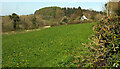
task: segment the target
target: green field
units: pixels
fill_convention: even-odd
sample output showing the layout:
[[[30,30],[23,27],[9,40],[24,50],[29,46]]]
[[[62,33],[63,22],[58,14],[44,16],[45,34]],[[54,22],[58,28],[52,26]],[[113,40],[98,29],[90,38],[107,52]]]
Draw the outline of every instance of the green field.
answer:
[[[83,46],[82,47],[82,43],[86,43],[84,42],[88,41],[88,35],[89,37],[92,33],[93,34],[92,28],[91,26],[96,23],[86,23],[84,24],[80,24],[68,25],[53,27],[45,29],[38,31],[34,31],[30,32],[22,33],[13,34],[3,35],[2,40],[2,47],[3,67],[56,67],[64,65],[70,64],[70,61],[71,63],[73,59],[72,59],[71,55],[79,55],[77,54],[84,56],[88,55],[90,53],[88,49]],[[82,61],[82,58],[81,59]]]

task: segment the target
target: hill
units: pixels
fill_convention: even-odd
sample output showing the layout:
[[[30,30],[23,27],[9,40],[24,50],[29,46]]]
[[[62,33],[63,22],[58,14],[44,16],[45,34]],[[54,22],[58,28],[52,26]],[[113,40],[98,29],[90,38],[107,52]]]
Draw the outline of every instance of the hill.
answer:
[[[89,10],[87,10],[80,8],[82,7],[74,8],[76,7],[71,8],[67,7],[67,8],[56,7],[52,6],[54,7],[45,7],[41,9],[35,11],[35,13],[31,15],[22,15],[20,16],[15,13],[12,13],[14,14],[8,16],[4,16],[2,19],[2,30],[3,32],[14,31],[21,30],[36,29],[46,26],[56,26],[70,24],[82,23],[82,22],[86,23],[86,22],[90,23],[88,22],[94,22],[96,19],[96,21],[100,20],[103,16],[102,13],[92,10],[93,11]],[[89,19],[85,21],[81,21],[81,18],[84,15]]]
[[[35,11],[35,15],[41,15],[43,19],[47,20],[56,19],[62,18],[64,15],[64,11],[59,7],[46,7]]]

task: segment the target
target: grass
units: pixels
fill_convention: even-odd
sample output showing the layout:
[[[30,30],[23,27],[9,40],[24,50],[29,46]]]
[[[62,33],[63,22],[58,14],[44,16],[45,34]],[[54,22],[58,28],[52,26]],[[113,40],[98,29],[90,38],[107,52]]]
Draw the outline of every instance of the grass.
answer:
[[[2,47],[3,67],[60,67],[65,65],[69,65],[72,60],[74,59],[70,56],[79,54],[80,55],[85,56],[89,54],[89,50],[83,46],[82,47],[82,43],[86,43],[84,42],[88,41],[88,35],[89,37],[92,33],[93,34],[92,28],[91,26],[96,23],[88,23],[84,24],[80,24],[70,25],[66,25],[62,26],[54,27],[49,28],[38,31],[27,32],[25,33],[20,33],[7,35],[3,35],[2,42]]]

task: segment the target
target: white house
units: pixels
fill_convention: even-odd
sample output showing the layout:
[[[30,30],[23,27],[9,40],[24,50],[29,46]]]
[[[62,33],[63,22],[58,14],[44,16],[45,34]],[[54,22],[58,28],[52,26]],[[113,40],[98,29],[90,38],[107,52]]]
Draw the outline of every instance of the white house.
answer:
[[[87,17],[83,15],[81,18],[81,20],[89,20],[86,18]]]

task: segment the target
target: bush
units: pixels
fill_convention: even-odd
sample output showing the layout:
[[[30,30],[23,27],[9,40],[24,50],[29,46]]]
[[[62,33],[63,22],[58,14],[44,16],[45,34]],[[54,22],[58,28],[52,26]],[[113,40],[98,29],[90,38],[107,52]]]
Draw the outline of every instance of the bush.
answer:
[[[3,32],[10,31],[14,30],[13,23],[14,21],[12,19],[11,20],[9,16],[6,16],[2,18],[2,30]]]
[[[65,15],[60,22],[61,25],[66,24],[68,23],[68,19]]]
[[[120,18],[102,18],[104,19],[99,22],[101,23],[99,23],[93,27],[93,28],[95,35],[93,35],[89,38],[90,40],[91,41],[84,46],[86,46],[93,52],[87,60],[89,61],[89,63],[96,67],[97,66],[105,66],[116,67],[120,67],[120,56],[119,58],[120,54],[119,56],[120,50],[120,21],[118,19]]]
[[[30,17],[25,15],[21,15],[23,16],[20,16],[20,21],[21,19],[20,23],[19,27],[20,25],[20,29],[30,29],[34,28],[34,26],[31,20],[30,21]]]
[[[37,27],[41,27],[46,25],[45,22],[40,15],[35,15],[36,21],[36,23]]]

